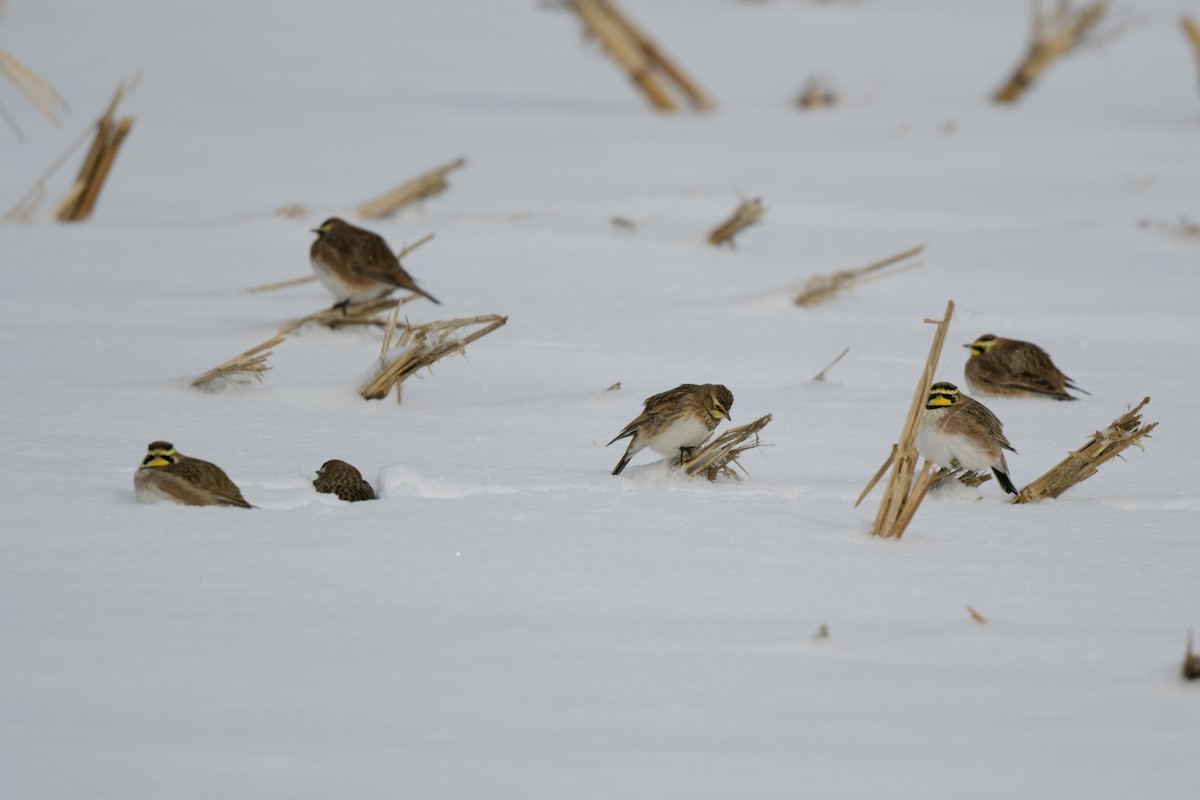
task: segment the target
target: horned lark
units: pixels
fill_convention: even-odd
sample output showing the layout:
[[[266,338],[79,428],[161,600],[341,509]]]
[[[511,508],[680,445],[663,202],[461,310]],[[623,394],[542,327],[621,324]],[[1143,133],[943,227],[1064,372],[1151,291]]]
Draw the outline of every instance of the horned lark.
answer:
[[[626,426],[608,445],[627,437],[632,437],[624,454],[611,474],[619,475],[634,455],[646,448],[665,456],[678,456],[681,460],[695,447],[701,444],[722,419],[730,419],[729,411],[733,403],[733,395],[725,386],[713,384],[684,384],[644,400],[644,411]]]
[[[931,387],[917,434],[915,445],[918,452],[928,460],[944,468],[961,468],[974,472],[981,472],[991,468],[1001,486],[1008,493],[1019,494],[1008,475],[1008,469],[1003,450],[1015,452],[1003,433],[1002,424],[990,410],[977,401],[961,393],[952,383],[938,382]]]
[[[240,491],[221,468],[207,461],[189,457],[176,451],[170,442],[157,441],[150,444],[147,452],[134,476],[135,495],[139,503],[173,502],[193,506],[234,506],[242,508],[253,508],[243,497]]]
[[[1059,400],[1073,400],[1078,399],[1066,392],[1068,388],[1086,394],[1056,367],[1048,354],[1037,345],[1027,342],[1002,338],[989,333],[964,346],[970,349],[971,355],[965,366],[965,374],[970,390],[982,395],[999,396],[1049,396]]]
[[[339,499],[350,502],[369,500],[375,500],[376,496],[373,489],[356,468],[344,461],[333,459],[325,462],[317,472],[317,478],[312,482],[317,492],[336,494]]]
[[[324,286],[338,298],[336,307],[378,299],[399,288],[418,293],[436,304],[441,302],[417,285],[382,237],[372,232],[355,226],[335,217],[327,220],[318,228],[313,230],[317,237],[310,249],[310,258],[315,273]]]

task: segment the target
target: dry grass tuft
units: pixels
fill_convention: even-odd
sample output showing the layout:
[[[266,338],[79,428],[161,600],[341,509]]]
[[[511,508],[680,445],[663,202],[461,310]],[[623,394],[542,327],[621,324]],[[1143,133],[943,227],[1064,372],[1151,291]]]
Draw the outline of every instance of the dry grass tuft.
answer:
[[[1095,474],[1100,466],[1115,457],[1130,446],[1142,447],[1141,441],[1157,426],[1157,422],[1142,424],[1141,410],[1151,399],[1147,397],[1136,406],[1128,410],[1104,430],[1094,433],[1082,447],[1068,454],[1066,458],[1046,473],[1024,487],[1012,502],[1016,504],[1034,503],[1048,497],[1055,499],[1072,487]]]
[[[1032,0],[1032,28],[1027,52],[1006,82],[993,95],[993,101],[999,103],[1013,103],[1055,61],[1082,46],[1099,44],[1114,37],[1123,30],[1119,27],[1102,33],[1100,27],[1112,5],[1111,0],[1094,0],[1074,9],[1070,0],[1057,0],[1050,11],[1046,11],[1039,0]]]
[[[971,618],[976,622],[980,624],[987,624],[987,619],[980,614],[968,604],[966,609]]]
[[[245,383],[251,377],[261,382],[263,373],[271,368],[264,363],[273,352],[268,349],[284,341],[285,335],[281,333],[241,354],[226,361],[193,380],[191,387],[209,389],[216,385],[212,382],[222,379]]]
[[[724,475],[740,481],[733,465],[746,472],[738,461],[740,454],[748,450],[763,446],[757,434],[772,420],[772,415],[768,414],[747,424],[731,428],[693,451],[691,455],[681,463],[685,471],[690,477],[702,473],[709,481],[715,481],[719,475]],[[752,443],[743,445],[750,437],[754,437]]]
[[[404,206],[441,193],[449,187],[445,177],[451,172],[465,165],[466,158],[459,158],[451,162],[433,169],[410,180],[379,197],[361,205],[357,210],[358,215],[367,218],[385,218],[394,214]]]
[[[397,311],[392,312],[381,349],[380,365],[376,375],[360,391],[365,400],[383,399],[395,386],[398,403],[402,398],[401,383],[420,369],[430,368],[435,363],[445,357],[464,353],[467,345],[505,325],[508,317],[497,315],[487,315],[405,326],[398,339],[394,336],[396,328]],[[459,329],[478,325],[483,326],[465,336],[458,336]],[[398,354],[389,354],[393,350],[400,350]]]
[[[609,392],[619,391],[622,386],[622,382],[618,381],[607,387],[604,391]]]
[[[922,252],[926,245],[922,244],[861,267],[838,271],[833,273],[814,276],[806,282],[802,291],[793,299],[796,306],[810,307],[832,300],[838,293],[868,281],[888,277],[920,266],[924,263],[919,261],[903,265],[893,270],[866,278],[871,274]]]
[[[1193,635],[1191,630],[1189,630],[1185,654],[1181,670],[1181,674],[1184,679],[1190,681],[1200,679],[1200,654],[1193,651]]]
[[[728,243],[730,247],[736,247],[734,236],[744,229],[758,222],[767,209],[762,205],[761,198],[741,198],[738,206],[730,217],[711,230],[708,236],[708,242],[713,245]]]
[[[828,640],[830,637],[830,632],[827,624],[821,624],[812,638],[817,641]]]
[[[914,476],[919,456],[914,446],[917,430],[954,309],[954,302],[949,300],[943,318],[939,320],[926,319],[925,323],[936,324],[937,328],[922,375],[918,383],[899,441],[893,445],[889,456],[864,489],[855,504],[857,508],[891,466],[891,471],[872,529],[872,534],[886,538],[901,538],[927,492],[939,475],[933,472],[933,466],[927,459],[918,475]]]
[[[598,40],[611,57],[622,67],[656,110],[671,112],[677,111],[679,106],[671,91],[677,92],[696,110],[710,110],[715,106],[710,98],[677,66],[622,12],[609,0],[567,0],[561,5],[577,14],[584,26],[586,33]]]
[[[10,82],[57,128],[62,126],[56,113],[69,111],[69,107],[54,87],[4,50],[0,50],[0,74]],[[25,140],[24,135],[4,106],[0,103],[0,115],[5,119],[19,140]]]

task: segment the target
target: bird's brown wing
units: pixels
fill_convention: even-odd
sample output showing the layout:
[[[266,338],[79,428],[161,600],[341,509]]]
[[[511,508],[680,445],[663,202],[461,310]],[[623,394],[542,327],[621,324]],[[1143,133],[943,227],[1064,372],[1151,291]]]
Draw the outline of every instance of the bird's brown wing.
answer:
[[[606,446],[610,445],[621,439],[633,436],[637,431],[640,426],[646,422],[648,418],[648,414],[643,412],[624,427]]]
[[[961,414],[969,415],[982,424],[983,428],[990,437],[995,440],[1001,448],[1016,452],[1007,439],[1003,432],[1003,425],[991,410],[982,404],[973,400],[969,403],[961,405]]]
[[[440,304],[439,300],[418,286],[410,274],[404,269],[396,255],[392,252],[383,238],[373,234],[362,237],[356,244],[356,257],[353,261],[353,270],[362,277],[418,293],[436,304]]]
[[[699,387],[694,384],[683,384],[674,388],[647,398],[644,402],[645,413],[649,414],[672,407],[677,406],[682,398],[687,396]]]
[[[246,508],[252,507],[244,498],[239,489],[219,467],[209,462],[188,457],[161,469],[165,473],[186,483],[200,496],[209,497],[209,502],[202,504],[213,504]]]
[[[408,277],[400,266],[399,261],[382,237],[369,231],[361,230],[359,235],[350,240],[352,250],[350,259],[352,270],[361,276],[398,285],[397,273]]]
[[[334,490],[337,495],[341,500],[350,502],[375,500],[376,496],[372,488],[365,480],[360,479],[340,483]]]
[[[620,439],[633,435],[644,424],[654,418],[678,408],[681,402],[699,387],[693,384],[683,384],[674,388],[649,397],[644,402],[644,411],[633,420],[612,440],[608,444],[610,445]]]
[[[1038,360],[1033,358],[1013,358],[1010,363],[984,356],[971,359],[968,363],[972,370],[972,378],[977,382],[990,387],[995,391],[1006,391],[1014,393],[1030,392],[1057,397],[1071,397],[1064,393],[1061,385],[1057,385],[1052,375],[1061,375],[1046,358],[1052,372],[1037,368]]]

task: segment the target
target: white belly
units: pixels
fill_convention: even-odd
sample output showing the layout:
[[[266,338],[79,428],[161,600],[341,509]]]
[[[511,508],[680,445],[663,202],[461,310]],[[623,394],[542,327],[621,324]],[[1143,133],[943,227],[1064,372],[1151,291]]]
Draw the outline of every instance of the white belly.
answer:
[[[160,489],[140,471],[135,476],[134,484],[135,490],[135,496],[138,503],[149,504],[168,502],[174,503],[178,502],[175,498]]]
[[[679,421],[652,437],[646,438],[644,445],[655,452],[665,456],[678,456],[681,448],[693,448],[702,443],[708,436],[710,432],[701,422],[689,417]]]
[[[376,299],[389,293],[393,289],[385,284],[374,283],[365,288],[356,288],[344,281],[335,273],[324,266],[315,259],[311,259],[311,263],[316,276],[325,288],[336,297],[339,302],[347,300],[352,303],[360,303]]]
[[[918,430],[915,445],[919,454],[941,467],[949,468],[956,462],[961,467],[976,472],[986,470],[997,464],[999,459],[993,456],[993,450],[981,446],[973,440],[965,436],[948,434],[935,422],[930,421],[930,412],[926,411]]]

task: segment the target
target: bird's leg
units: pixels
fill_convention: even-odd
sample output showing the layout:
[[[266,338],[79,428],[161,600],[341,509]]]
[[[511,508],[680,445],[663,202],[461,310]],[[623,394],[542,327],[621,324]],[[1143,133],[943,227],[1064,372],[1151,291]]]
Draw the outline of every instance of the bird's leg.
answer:
[[[349,316],[348,308],[350,301],[348,298],[333,305],[330,310],[335,311],[340,310],[344,316]]]

